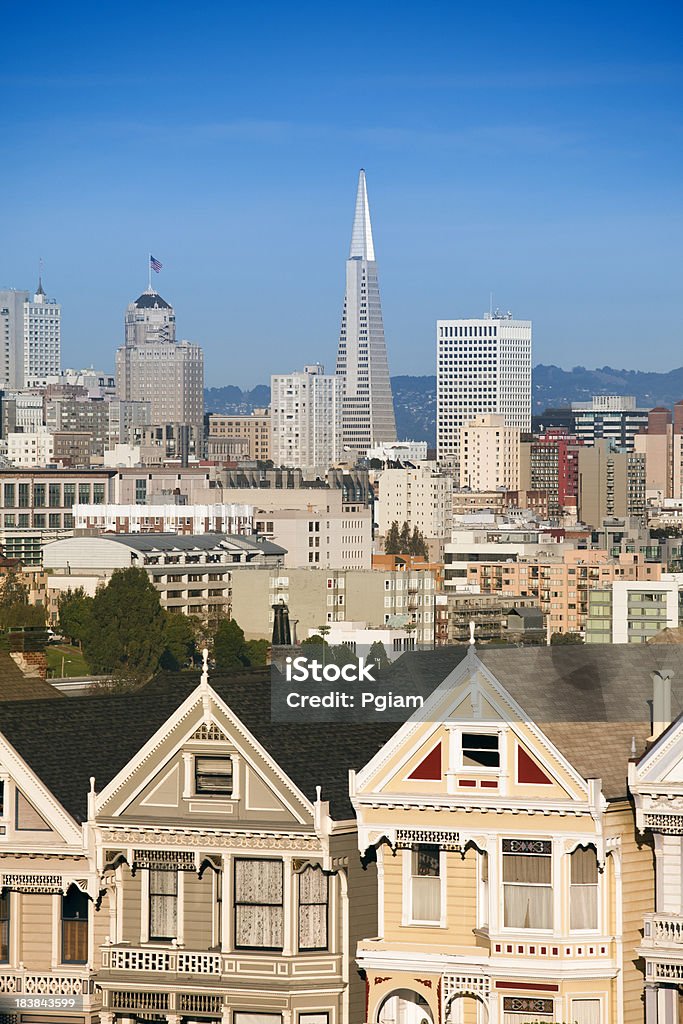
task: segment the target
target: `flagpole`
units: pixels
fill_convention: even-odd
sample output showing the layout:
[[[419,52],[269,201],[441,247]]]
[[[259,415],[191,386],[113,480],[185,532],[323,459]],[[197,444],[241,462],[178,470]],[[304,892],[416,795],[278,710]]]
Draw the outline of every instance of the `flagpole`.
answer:
[[[152,271],[151,264],[151,252],[148,255],[148,291],[152,292],[152,282],[151,275]]]

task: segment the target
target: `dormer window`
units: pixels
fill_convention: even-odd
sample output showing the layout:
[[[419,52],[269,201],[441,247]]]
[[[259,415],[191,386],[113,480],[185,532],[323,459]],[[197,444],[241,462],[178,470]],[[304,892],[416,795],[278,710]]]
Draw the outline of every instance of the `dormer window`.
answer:
[[[212,795],[231,796],[233,792],[233,765],[230,757],[217,758],[201,756],[195,756],[195,794],[200,795]]]

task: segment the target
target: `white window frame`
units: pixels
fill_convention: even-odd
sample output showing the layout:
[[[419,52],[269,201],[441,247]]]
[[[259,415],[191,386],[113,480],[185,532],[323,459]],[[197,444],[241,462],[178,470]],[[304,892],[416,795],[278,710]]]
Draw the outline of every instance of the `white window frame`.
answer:
[[[432,927],[447,928],[447,851],[440,849],[439,854],[440,905],[440,919],[429,921],[412,919],[412,907],[413,903],[412,896],[412,863],[414,850],[409,848],[403,850],[402,875],[402,925],[408,927]]]
[[[229,749],[224,745],[211,741],[204,744],[200,741],[184,749],[182,753],[183,765],[183,786],[182,799],[192,801],[193,805],[206,805],[207,810],[211,807],[219,809],[221,804],[234,803],[240,799],[241,793],[241,783],[240,774],[241,756],[234,751]],[[229,759],[232,763],[232,791],[230,795],[203,793],[196,793],[196,759],[202,757],[216,759]]]
[[[598,868],[596,889],[597,919],[595,928],[587,929],[575,929],[571,927],[571,895],[572,891],[571,872],[571,856],[577,849],[588,846],[596,848],[596,844],[594,841],[580,842],[566,854],[567,870],[567,905],[566,910],[569,935],[593,936],[601,933],[604,919],[603,910],[603,881],[604,873]]]
[[[539,934],[545,936],[553,935],[559,927],[557,916],[558,911],[555,898],[555,887],[558,876],[556,861],[555,845],[550,837],[520,836],[513,836],[508,835],[500,837],[498,850],[500,869],[500,875],[499,919],[501,933],[506,934],[526,935]],[[551,866],[550,883],[517,883],[504,881],[504,858],[509,854],[503,853],[503,839],[538,839],[543,842],[550,842],[551,849],[549,854],[537,854],[549,858]],[[521,887],[525,885],[537,885],[550,890],[551,896],[551,928],[525,928],[517,926],[510,926],[505,924],[505,885],[517,885]]]
[[[450,736],[449,749],[449,774],[461,774],[465,773],[482,774],[491,776],[500,775],[506,773],[507,757],[507,728],[502,724],[491,723],[483,724],[475,721],[471,723],[460,723],[456,726],[448,726]],[[464,764],[463,757],[463,734],[498,735],[499,767],[490,767]]]

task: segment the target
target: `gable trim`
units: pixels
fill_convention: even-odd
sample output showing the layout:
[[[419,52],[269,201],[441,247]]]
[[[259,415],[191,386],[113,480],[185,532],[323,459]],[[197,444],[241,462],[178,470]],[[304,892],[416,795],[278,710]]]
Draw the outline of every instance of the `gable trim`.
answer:
[[[83,829],[66,810],[27,762],[0,732],[0,759],[6,767],[6,772],[14,783],[50,826],[55,840],[83,849]],[[51,844],[46,832],[41,831],[41,843]]]

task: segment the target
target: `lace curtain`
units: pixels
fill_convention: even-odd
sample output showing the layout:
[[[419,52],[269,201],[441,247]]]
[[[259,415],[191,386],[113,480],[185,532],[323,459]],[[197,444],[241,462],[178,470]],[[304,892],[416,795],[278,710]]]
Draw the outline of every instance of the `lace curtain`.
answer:
[[[237,947],[280,949],[283,945],[283,863],[278,860],[253,860],[237,859],[235,864],[236,943]]]
[[[328,879],[321,869],[308,867],[299,876],[299,948],[303,950],[323,950],[328,948]]]
[[[150,938],[164,938],[169,939],[177,937],[177,872],[173,870],[157,870],[151,869],[149,873],[150,877],[149,916],[149,932]]]
[[[552,920],[551,857],[524,854],[504,854],[503,860],[504,902],[504,923],[506,927],[540,929],[552,929]]]
[[[598,929],[598,874],[597,855],[594,847],[587,848],[577,848],[571,855],[570,919],[570,929],[575,930]]]

